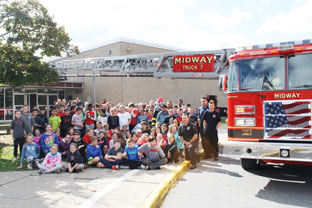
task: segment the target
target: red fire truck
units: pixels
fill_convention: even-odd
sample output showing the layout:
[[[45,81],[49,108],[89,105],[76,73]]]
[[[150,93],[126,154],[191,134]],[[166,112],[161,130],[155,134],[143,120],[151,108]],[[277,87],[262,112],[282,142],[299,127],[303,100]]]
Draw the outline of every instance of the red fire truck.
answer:
[[[241,164],[244,169],[255,169],[260,167],[261,163],[271,163],[312,164],[312,130],[311,126],[312,86],[312,40],[305,40],[301,41],[293,41],[274,44],[258,45],[243,48],[229,58],[230,68],[229,75],[220,75],[219,88],[227,93],[228,121],[228,141],[220,146],[221,155],[241,158]]]

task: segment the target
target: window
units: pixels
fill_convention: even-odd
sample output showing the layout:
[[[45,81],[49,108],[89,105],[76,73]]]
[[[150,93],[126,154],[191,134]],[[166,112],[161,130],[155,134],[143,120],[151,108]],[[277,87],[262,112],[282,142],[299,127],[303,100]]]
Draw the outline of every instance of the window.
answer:
[[[288,61],[288,81],[289,79],[288,88],[291,89],[303,89],[312,88],[312,54],[301,54],[293,56],[289,56]]]
[[[232,91],[240,91],[238,90],[247,91],[262,91],[281,90],[285,89],[285,58],[275,57],[271,57],[269,58],[261,58],[255,59],[241,60],[235,61],[231,63],[230,76],[229,90]]]

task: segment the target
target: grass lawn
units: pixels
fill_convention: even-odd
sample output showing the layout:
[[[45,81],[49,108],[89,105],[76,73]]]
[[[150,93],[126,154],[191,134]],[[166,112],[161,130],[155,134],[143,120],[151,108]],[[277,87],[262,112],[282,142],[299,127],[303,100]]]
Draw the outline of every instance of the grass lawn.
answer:
[[[13,161],[14,158],[13,153],[13,147],[12,145],[8,145],[6,144],[0,143],[0,171],[12,171],[21,170],[16,168],[19,164],[20,161],[14,162]],[[22,170],[24,170],[23,168]]]

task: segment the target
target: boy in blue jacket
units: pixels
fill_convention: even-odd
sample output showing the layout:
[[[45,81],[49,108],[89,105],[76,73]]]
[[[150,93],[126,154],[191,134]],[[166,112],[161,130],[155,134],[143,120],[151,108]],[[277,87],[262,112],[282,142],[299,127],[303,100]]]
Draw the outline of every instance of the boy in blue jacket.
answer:
[[[91,165],[97,165],[97,167],[102,167],[102,164],[100,163],[99,162],[102,156],[102,152],[100,146],[98,144],[98,138],[96,137],[92,137],[91,140],[91,144],[87,146],[87,156],[88,164]]]
[[[40,153],[39,149],[37,145],[34,141],[33,136],[32,134],[28,134],[26,138],[26,143],[23,145],[22,150],[20,165],[18,168],[22,168],[23,167],[23,163],[26,158],[27,164],[27,169],[33,169],[33,167],[35,163],[35,159],[38,159]]]

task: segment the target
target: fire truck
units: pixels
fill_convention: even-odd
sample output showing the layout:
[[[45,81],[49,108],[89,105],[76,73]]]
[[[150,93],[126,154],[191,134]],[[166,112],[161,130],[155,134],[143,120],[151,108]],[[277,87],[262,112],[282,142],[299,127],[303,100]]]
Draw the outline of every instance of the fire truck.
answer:
[[[220,76],[219,81],[219,88],[227,94],[228,126],[228,141],[222,144],[220,148],[221,154],[225,156],[236,157],[241,158],[241,165],[245,170],[258,168],[263,164],[267,163],[290,164],[312,164],[312,138],[311,117],[312,95],[312,40],[303,40],[261,45],[240,48],[236,54],[230,56],[228,60],[230,65],[229,74]]]

